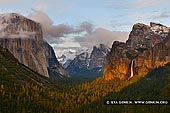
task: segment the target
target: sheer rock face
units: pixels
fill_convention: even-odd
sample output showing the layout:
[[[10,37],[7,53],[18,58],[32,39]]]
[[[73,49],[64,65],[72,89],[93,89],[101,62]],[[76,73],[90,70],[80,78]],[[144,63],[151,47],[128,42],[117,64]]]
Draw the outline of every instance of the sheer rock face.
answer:
[[[134,69],[134,75],[143,75],[147,74],[150,70],[156,67],[161,66],[170,61],[168,50],[169,48],[165,45],[169,45],[168,40],[169,28],[160,24],[151,22],[150,26],[139,23],[135,24],[132,29],[130,33],[129,38],[126,42],[126,43],[115,41],[112,46],[111,50],[107,56],[106,61],[106,65],[104,71],[104,76],[105,80],[109,80],[111,79],[118,78],[123,80],[129,78],[130,74],[131,61],[133,60],[134,62],[133,71]]]
[[[129,67],[130,61],[131,60],[127,58],[126,54],[127,48],[128,50],[126,43],[115,41],[112,46],[112,47],[111,51],[107,54],[106,60],[106,64],[104,70],[104,76],[105,80],[110,80],[114,78],[126,79],[125,78]]]
[[[47,50],[53,51],[52,50],[48,44],[48,47],[44,45],[43,35],[42,32],[41,25],[18,14],[12,13],[9,14],[4,14],[0,15],[0,45],[3,47],[8,49],[14,56],[14,57],[18,59],[18,61],[31,69],[47,77],[49,77],[49,75],[47,67],[55,66],[59,64],[57,64],[55,65],[57,59],[54,58],[52,59],[55,59],[55,63],[51,63],[51,60],[48,59],[50,55],[54,55],[53,54],[47,55]]]
[[[134,69],[135,68],[137,72],[137,74],[141,74],[143,75],[147,74],[150,70],[160,66],[162,66],[169,62],[170,62],[170,35],[168,35],[165,40],[164,40],[160,43],[159,43],[152,48],[149,48],[149,49],[145,51],[141,54],[134,60],[135,64],[135,65]]]
[[[46,42],[45,41],[43,45],[44,45],[45,54],[47,61],[48,66],[48,70],[55,75],[52,75],[55,76],[56,73],[60,78],[61,77],[66,76],[64,77],[69,77],[69,75],[68,74],[60,64],[57,59],[55,55],[55,53],[52,47]],[[55,74],[53,73],[56,72],[55,73]]]
[[[29,40],[29,38],[25,39],[17,38],[1,38],[0,41],[0,45],[2,45],[2,47],[7,48],[14,56],[14,57],[18,59],[18,61],[31,69],[39,73],[48,77],[49,77],[47,67],[47,61],[45,57],[45,54],[44,54],[42,46],[39,46],[35,40],[30,38]]]

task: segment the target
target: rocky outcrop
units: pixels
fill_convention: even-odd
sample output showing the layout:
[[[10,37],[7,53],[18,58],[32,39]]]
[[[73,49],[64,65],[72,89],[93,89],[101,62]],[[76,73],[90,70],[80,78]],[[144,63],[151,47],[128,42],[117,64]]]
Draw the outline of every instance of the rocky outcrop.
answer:
[[[67,67],[72,60],[78,55],[84,52],[87,52],[84,50],[78,50],[74,51],[68,50],[64,50],[62,54],[61,52],[61,56],[57,56],[59,57],[57,58],[60,64],[65,68],[67,68]],[[58,52],[58,54],[59,54],[59,53]]]
[[[43,43],[43,39],[42,32],[40,24],[39,24],[20,15],[13,13],[9,14],[4,14],[0,16],[1,27],[2,25],[0,36],[1,36],[0,41],[0,45],[2,45],[2,47],[7,48],[14,56],[16,58],[22,63],[33,70],[34,70],[39,73],[48,77],[49,77],[48,71],[47,68],[47,63],[43,49],[42,45]]]
[[[48,67],[57,67],[58,65],[54,54],[52,54],[53,51],[50,45],[44,44],[43,36],[40,24],[33,21],[22,16],[18,14],[12,13],[8,14],[4,14],[0,15],[0,26],[1,24],[0,31],[0,45],[4,48],[8,49],[14,56],[14,57],[18,59],[18,61],[31,69],[49,78]],[[54,61],[53,63],[51,62]]]
[[[122,80],[131,78],[133,76],[130,74],[137,75],[143,75],[147,74],[150,70],[156,67],[161,66],[170,61],[169,57],[168,48],[168,41],[169,28],[160,24],[151,22],[150,26],[139,23],[135,24],[132,29],[130,33],[129,38],[126,42],[126,43],[116,41],[113,43],[111,51],[109,52],[107,56],[106,65],[104,71],[104,80],[108,80],[116,78],[122,79]]]
[[[50,73],[50,77],[53,76],[53,77],[57,75],[60,77],[69,77],[68,73],[65,71],[65,70],[60,64],[57,59],[55,55],[55,53],[52,47],[46,42],[44,42],[43,47],[44,45],[45,54],[48,66],[46,67],[48,67],[48,71],[50,71],[51,75]]]
[[[98,45],[100,46],[94,46],[92,51],[91,54],[87,52],[84,52],[79,55],[72,60],[69,64],[66,69],[71,76],[86,76],[101,75],[103,74],[103,70],[105,63],[106,58],[106,54],[109,52],[109,48],[106,46],[102,44]]]
[[[112,46],[112,47],[111,51],[107,54],[106,60],[106,64],[104,70],[104,77],[106,80],[110,80],[114,78],[118,78],[117,77],[121,79],[125,79],[126,75],[127,72],[129,67],[130,61],[129,57],[128,59],[126,55],[127,47],[126,43],[115,41]]]
[[[131,32],[130,33],[129,38],[126,43],[130,46],[136,49],[140,47],[144,47],[146,48],[151,47],[165,39],[165,38],[168,34],[170,30],[169,28],[160,24],[151,22],[150,25],[150,26],[140,23],[135,24],[133,27]]]
[[[89,57],[89,53],[87,52],[83,52],[85,53],[82,53],[73,59],[69,64],[66,69],[66,70],[72,77],[83,76],[81,75],[86,75],[90,74],[88,69],[89,61],[90,61]]]
[[[103,67],[105,63],[106,59],[106,55],[109,51],[111,49],[103,44],[99,44],[98,46],[94,46],[90,57],[89,68],[90,69],[92,69],[98,67]]]

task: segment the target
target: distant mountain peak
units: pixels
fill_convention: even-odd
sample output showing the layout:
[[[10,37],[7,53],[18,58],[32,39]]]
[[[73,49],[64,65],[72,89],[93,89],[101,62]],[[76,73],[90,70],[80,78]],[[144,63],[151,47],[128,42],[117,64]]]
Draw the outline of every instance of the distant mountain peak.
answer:
[[[91,53],[90,53],[86,51],[83,52],[76,56],[69,64],[66,69],[69,73],[70,75],[75,76],[82,76],[101,75],[103,73],[103,69],[104,67],[106,54],[110,51],[110,48],[103,44],[101,44],[93,46],[93,49]]]

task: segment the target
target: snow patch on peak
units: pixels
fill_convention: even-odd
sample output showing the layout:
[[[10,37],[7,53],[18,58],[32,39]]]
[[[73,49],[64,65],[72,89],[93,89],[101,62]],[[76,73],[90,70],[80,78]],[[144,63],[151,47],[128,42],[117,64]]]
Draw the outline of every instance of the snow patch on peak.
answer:
[[[72,60],[81,54],[83,55],[80,57],[86,57],[88,54],[88,58],[91,52],[86,48],[79,48],[78,50],[74,50],[70,49],[62,51],[57,51],[57,54],[56,52],[57,56],[56,54],[57,58],[60,63],[60,65],[61,63],[63,67],[66,68],[67,68],[67,67]]]
[[[170,28],[167,27],[159,23],[157,23],[151,22],[150,24],[151,28],[150,28],[153,33],[154,31],[154,33],[163,37],[165,37],[169,34],[170,30]]]
[[[78,56],[80,60],[88,59],[90,56],[91,55],[87,52],[84,52],[82,53]]]

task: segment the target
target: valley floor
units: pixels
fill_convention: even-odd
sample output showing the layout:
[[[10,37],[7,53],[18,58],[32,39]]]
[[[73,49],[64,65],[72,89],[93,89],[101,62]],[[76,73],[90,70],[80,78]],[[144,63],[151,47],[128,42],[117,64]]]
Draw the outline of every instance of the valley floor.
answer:
[[[167,65],[154,70],[149,73],[146,77],[142,78],[138,77],[134,77],[131,81],[121,81],[119,80],[105,81],[100,77],[92,81],[88,82],[86,78],[81,84],[77,78],[77,84],[75,83],[76,79],[67,79],[59,81],[54,83],[58,89],[45,89],[35,84],[31,83],[22,84],[18,84],[14,82],[7,86],[7,83],[1,81],[0,93],[1,97],[0,99],[1,103],[0,110],[2,113],[15,112],[43,112],[56,113],[54,112],[62,113],[66,112],[83,113],[112,113],[116,112],[122,113],[126,112],[127,113],[137,113],[141,112],[152,113],[167,113],[170,109],[170,105],[105,105],[104,102],[106,100],[170,100],[170,95],[169,97],[170,89],[170,76],[169,74],[170,70],[170,66],[168,63]],[[62,84],[65,82],[67,84]]]

